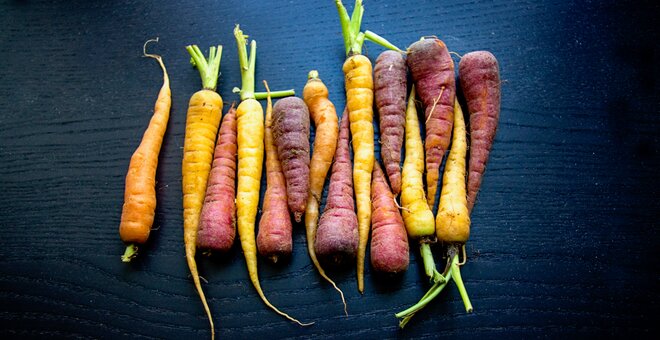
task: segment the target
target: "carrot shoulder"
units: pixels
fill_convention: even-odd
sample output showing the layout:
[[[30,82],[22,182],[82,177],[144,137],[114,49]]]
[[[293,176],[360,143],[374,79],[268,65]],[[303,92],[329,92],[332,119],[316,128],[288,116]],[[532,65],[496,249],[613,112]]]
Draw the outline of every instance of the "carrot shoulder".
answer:
[[[154,220],[156,204],[155,180],[159,154],[169,118],[171,105],[171,95],[169,79],[165,66],[160,56],[146,53],[146,45],[153,40],[148,40],[143,47],[144,55],[157,60],[163,72],[163,84],[159,92],[154,108],[154,113],[138,147],[132,156],[129,165],[125,181],[125,192],[119,231],[121,240],[128,244],[126,251],[122,258],[122,262],[129,262],[131,258],[137,255],[137,248],[135,244],[145,243],[149,236]]]

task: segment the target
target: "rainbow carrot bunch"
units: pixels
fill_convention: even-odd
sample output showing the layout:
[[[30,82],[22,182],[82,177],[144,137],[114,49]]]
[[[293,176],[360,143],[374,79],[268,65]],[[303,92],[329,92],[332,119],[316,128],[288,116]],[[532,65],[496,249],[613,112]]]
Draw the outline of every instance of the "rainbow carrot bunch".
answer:
[[[171,105],[171,94],[168,75],[161,56],[153,54],[146,54],[146,48],[147,44],[158,39],[146,41],[143,47],[143,55],[157,60],[163,72],[163,84],[159,92],[154,109],[154,113],[139,145],[131,158],[125,181],[125,192],[119,231],[121,240],[128,245],[122,258],[122,262],[128,262],[137,255],[137,244],[145,243],[149,236],[154,220],[156,204],[155,180],[158,157],[169,118]]]

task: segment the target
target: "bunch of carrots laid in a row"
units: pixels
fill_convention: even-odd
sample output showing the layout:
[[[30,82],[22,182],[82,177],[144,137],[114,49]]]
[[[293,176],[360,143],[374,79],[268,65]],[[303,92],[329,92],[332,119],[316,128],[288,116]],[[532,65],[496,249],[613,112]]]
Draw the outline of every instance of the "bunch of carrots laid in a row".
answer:
[[[320,274],[338,290],[346,309],[343,293],[325,272],[322,265],[340,265],[357,259],[357,282],[360,293],[364,288],[364,262],[370,230],[371,236],[370,258],[373,270],[394,274],[405,271],[409,263],[409,238],[419,245],[425,273],[433,285],[415,305],[397,314],[402,328],[414,314],[436,297],[451,280],[455,281],[468,313],[472,307],[459,270],[466,260],[465,244],[470,234],[470,213],[474,205],[497,128],[500,106],[500,82],[497,59],[487,51],[471,52],[460,58],[458,79],[469,110],[470,128],[469,159],[466,127],[463,112],[456,97],[457,83],[453,59],[445,44],[436,37],[424,37],[403,51],[373,32],[360,30],[364,8],[358,0],[350,17],[340,0],[336,0],[343,34],[347,58],[344,63],[346,107],[340,121],[327,89],[316,71],[309,72],[302,99],[294,96],[293,90],[271,92],[264,80],[265,92],[255,92],[256,41],[249,42],[237,24],[234,33],[237,43],[242,82],[239,106],[232,105],[222,119],[223,102],[216,89],[223,46],[211,47],[207,59],[196,45],[186,47],[202,79],[202,89],[190,98],[186,124],[182,176],[185,254],[191,274],[214,333],[212,317],[202,290],[195,260],[196,248],[225,252],[232,247],[237,229],[251,280],[264,303],[281,315],[301,325],[307,325],[279,310],[267,300],[260,286],[257,271],[257,254],[275,262],[292,254],[292,219],[305,224],[309,256]],[[153,223],[156,205],[155,178],[158,156],[168,120],[171,101],[168,75],[160,55],[146,54],[146,43],[144,55],[157,59],[164,73],[164,81],[155,106],[153,117],[129,165],[120,229],[120,237],[128,246],[122,260],[128,261],[137,254],[137,245],[146,242]],[[372,71],[371,60],[360,53],[365,38],[389,49],[379,56]],[[374,155],[373,100],[379,115],[382,168]],[[255,236],[264,153],[267,183],[258,232]],[[433,243],[445,245],[447,262],[443,269],[437,270],[431,249]],[[445,164],[437,215],[433,214],[437,194],[440,166],[451,144],[451,150]],[[418,99],[424,112],[425,139],[423,143],[417,109]],[[329,171],[331,175],[324,211],[320,213],[323,188]],[[310,158],[310,119],[317,129]],[[414,82],[406,101],[408,71]],[[265,117],[259,99],[267,99]],[[401,168],[401,151],[405,141],[405,157]],[[349,157],[351,135],[354,158]],[[284,97],[272,105],[271,98]]]

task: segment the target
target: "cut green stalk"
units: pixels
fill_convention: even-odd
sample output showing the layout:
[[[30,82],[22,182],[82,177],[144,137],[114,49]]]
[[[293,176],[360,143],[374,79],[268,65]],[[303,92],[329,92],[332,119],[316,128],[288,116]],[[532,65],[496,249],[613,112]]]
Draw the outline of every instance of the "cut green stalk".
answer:
[[[138,248],[135,244],[131,243],[126,248],[125,252],[121,258],[123,263],[124,262],[130,262],[132,258],[136,257]]]
[[[439,281],[433,284],[433,285],[429,290],[416,304],[401,312],[394,315],[401,320],[399,325],[402,329],[415,314],[417,312],[422,309],[436,297],[446,286],[452,277],[452,271],[451,266],[444,277],[445,279],[443,283]]]
[[[384,38],[373,32],[368,30],[367,29],[364,33],[364,37],[368,40],[381,46],[388,49],[396,51],[401,53],[405,53],[403,51],[393,44]]]
[[[289,96],[293,96],[295,95],[295,91],[294,89],[290,89],[288,90],[274,91],[270,92],[271,99],[272,98],[279,98]],[[267,99],[268,95],[268,92],[255,92],[253,97],[257,100],[260,100]]]
[[[433,282],[444,281],[445,279],[442,274],[437,271],[430,246],[430,244],[426,242],[420,242],[420,251],[424,266],[425,273],[429,278]]]
[[[210,47],[208,60],[204,56],[204,55],[197,45],[189,45],[185,47],[191,56],[191,64],[198,69],[202,80],[202,87],[207,90],[215,91],[216,90],[222,52],[222,46],[220,45]]]
[[[240,93],[241,101],[248,99],[255,99],[257,100],[266,99],[268,95],[267,92],[255,92],[255,77],[256,55],[256,49],[257,45],[255,40],[250,40],[250,53],[248,58],[247,47],[247,41],[248,35],[243,34],[242,30],[240,30],[240,26],[237,24],[234,30],[234,35],[236,39],[238,50],[239,63],[241,71],[241,88],[234,87],[233,92],[236,93]],[[270,94],[271,98],[277,98],[295,95],[295,91],[291,88],[290,90],[272,91]]]
[[[335,0],[335,2],[338,12],[344,40],[346,55],[349,56],[357,54],[361,54],[362,47],[364,39],[364,34],[360,30],[361,23],[364,12],[364,8],[362,5],[362,0],[356,0],[353,12],[350,18],[341,0]]]
[[[453,273],[453,278],[457,286],[465,307],[467,313],[471,313],[473,310],[473,308],[461,277],[460,269],[459,265],[458,254],[452,259],[451,270]]]

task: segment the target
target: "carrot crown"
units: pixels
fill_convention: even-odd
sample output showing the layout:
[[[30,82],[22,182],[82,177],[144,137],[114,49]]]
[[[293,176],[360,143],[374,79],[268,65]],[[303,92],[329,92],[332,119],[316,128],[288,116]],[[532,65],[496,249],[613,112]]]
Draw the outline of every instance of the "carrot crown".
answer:
[[[364,8],[362,4],[362,0],[356,0],[353,12],[350,18],[349,17],[346,9],[340,0],[335,1],[339,16],[347,56],[358,54],[361,54],[362,47],[365,37],[364,33],[360,32],[361,23],[364,12]]]
[[[215,46],[211,46],[209,50],[209,56],[207,60],[204,55],[197,45],[189,45],[185,47],[191,56],[191,64],[198,69],[202,80],[202,85],[204,89],[215,91],[216,90],[219,73],[222,50],[222,45]]]

